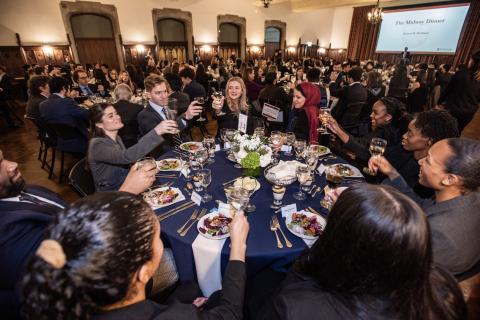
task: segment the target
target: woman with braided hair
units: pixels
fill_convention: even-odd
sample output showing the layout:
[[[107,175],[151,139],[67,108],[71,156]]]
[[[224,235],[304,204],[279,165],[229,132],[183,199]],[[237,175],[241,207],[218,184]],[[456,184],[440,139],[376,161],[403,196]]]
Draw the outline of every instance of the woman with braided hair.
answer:
[[[236,319],[242,318],[242,313],[245,279],[245,243],[248,232],[248,222],[243,214],[237,214],[231,225],[231,245],[230,260],[224,275],[222,299],[219,304],[206,311],[199,310],[191,303],[184,304],[176,301],[170,306],[158,304],[146,298],[145,287],[159,266],[164,249],[160,237],[160,225],[150,206],[139,197],[125,192],[101,192],[75,202],[68,210],[61,212],[28,265],[22,284],[23,314],[26,319],[153,319],[159,316],[163,319]]]

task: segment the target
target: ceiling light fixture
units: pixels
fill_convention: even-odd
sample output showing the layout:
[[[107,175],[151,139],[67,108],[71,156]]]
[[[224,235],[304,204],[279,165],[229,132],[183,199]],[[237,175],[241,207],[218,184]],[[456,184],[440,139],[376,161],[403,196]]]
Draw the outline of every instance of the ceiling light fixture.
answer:
[[[383,14],[384,16],[383,10],[380,6],[379,8],[379,0],[377,0],[377,3],[375,7],[369,12],[367,16],[368,22],[372,24],[376,24],[380,23],[383,19]]]

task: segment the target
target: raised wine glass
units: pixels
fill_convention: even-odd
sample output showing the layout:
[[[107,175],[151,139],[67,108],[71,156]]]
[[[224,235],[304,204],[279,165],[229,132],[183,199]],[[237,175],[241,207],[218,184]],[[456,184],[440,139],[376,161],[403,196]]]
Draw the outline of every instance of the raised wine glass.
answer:
[[[212,87],[213,93],[213,98],[216,103],[220,103],[223,97],[223,93],[221,91],[217,91],[213,88]],[[226,114],[223,110],[223,105],[222,108],[217,114],[217,116],[222,116]]]
[[[316,130],[322,134],[326,134],[328,133],[327,129],[327,125],[330,117],[330,109],[326,107],[321,107],[320,110],[320,116],[321,126]]]
[[[371,139],[369,150],[373,158],[374,157],[378,157],[383,155],[385,151],[385,149],[387,145],[387,140],[375,137]],[[373,171],[366,167],[363,167],[363,172],[367,174],[372,176],[376,176],[377,172]]]
[[[205,98],[203,97],[196,97],[195,96],[194,101],[196,101],[197,105],[199,105],[203,107],[205,103]],[[207,119],[202,116],[202,114],[201,113],[198,119],[197,117],[197,121],[199,122],[203,122],[207,120]],[[203,111],[202,112],[203,114]]]
[[[165,110],[164,108],[165,115],[168,121],[169,120],[176,121],[178,110],[177,99],[173,98],[168,98],[167,104]],[[175,134],[177,134],[180,132],[177,128]]]

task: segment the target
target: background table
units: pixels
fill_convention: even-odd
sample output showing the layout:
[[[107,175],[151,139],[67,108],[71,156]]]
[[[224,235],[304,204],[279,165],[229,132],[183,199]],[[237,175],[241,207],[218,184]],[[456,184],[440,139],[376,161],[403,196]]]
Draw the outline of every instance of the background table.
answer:
[[[282,270],[284,266],[294,261],[307,247],[304,241],[288,231],[280,212],[276,214],[270,207],[273,201],[272,186],[264,177],[262,167],[262,175],[257,178],[262,187],[251,196],[251,202],[256,205],[256,210],[248,215],[250,229],[247,241],[246,263],[248,275],[252,275],[269,266],[277,270]],[[189,218],[196,206],[161,221],[161,235],[165,245],[172,248],[173,253],[181,281],[196,279],[195,264],[191,245],[198,234],[196,225],[191,228],[185,237],[181,237],[176,231]],[[213,195],[213,200],[207,203],[202,203],[202,207],[209,210],[217,206],[216,200],[227,202],[222,183],[233,179],[242,176],[242,169],[235,169],[233,163],[226,159],[225,151],[217,151],[215,158],[215,163],[204,166],[212,171],[212,182],[208,189],[209,193]],[[298,190],[300,184],[296,182],[287,187],[283,201],[283,205],[296,203],[298,211],[310,206],[326,217],[328,211],[320,206],[320,201],[323,197],[323,192],[318,192],[314,198],[307,195],[307,199],[303,201],[295,200],[292,195]],[[282,249],[277,248],[275,234],[269,228],[271,215],[278,215],[281,227],[293,246],[289,249],[285,245],[284,239],[279,232],[279,237],[284,245]],[[173,186],[179,187],[188,200],[189,196],[184,189],[186,182],[182,176],[176,179],[169,179],[161,178],[161,182],[175,181]],[[221,252],[222,273],[228,261],[230,242],[228,238]],[[314,183],[323,188],[326,184],[325,175],[320,176],[316,174]],[[319,162],[324,164],[345,163],[341,158]],[[171,158],[177,156],[172,152],[168,152],[159,158]],[[174,206],[170,206],[156,210],[156,214],[161,214]],[[293,160],[294,157],[281,156],[280,160]]]

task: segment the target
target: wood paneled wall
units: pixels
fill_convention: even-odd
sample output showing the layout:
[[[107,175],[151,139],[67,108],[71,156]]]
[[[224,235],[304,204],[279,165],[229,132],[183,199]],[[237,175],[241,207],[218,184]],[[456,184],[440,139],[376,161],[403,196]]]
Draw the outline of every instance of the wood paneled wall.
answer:
[[[105,63],[111,68],[119,69],[119,60],[117,55],[116,44],[114,38],[76,38],[75,40],[80,63],[83,64]]]
[[[158,62],[158,58],[156,53],[155,50],[155,45],[142,45],[145,49],[143,52],[139,51],[137,45],[123,45],[124,48],[126,64],[140,65],[145,62],[143,60],[147,55],[152,56],[155,60],[155,62]]]

